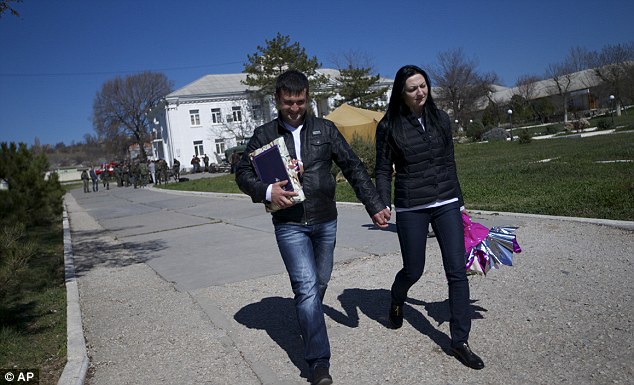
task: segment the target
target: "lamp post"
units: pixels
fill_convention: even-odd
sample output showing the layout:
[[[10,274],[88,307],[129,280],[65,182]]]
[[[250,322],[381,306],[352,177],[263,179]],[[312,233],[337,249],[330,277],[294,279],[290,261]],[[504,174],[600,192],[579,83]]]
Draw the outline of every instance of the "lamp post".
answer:
[[[613,118],[614,110],[614,104],[615,96],[613,95],[609,95],[609,97],[611,104],[611,108],[610,112],[612,124],[613,127],[614,125],[614,116]]]
[[[510,140],[513,141],[512,124],[512,113],[513,113],[512,109],[508,109],[507,113],[508,113],[510,125]]]

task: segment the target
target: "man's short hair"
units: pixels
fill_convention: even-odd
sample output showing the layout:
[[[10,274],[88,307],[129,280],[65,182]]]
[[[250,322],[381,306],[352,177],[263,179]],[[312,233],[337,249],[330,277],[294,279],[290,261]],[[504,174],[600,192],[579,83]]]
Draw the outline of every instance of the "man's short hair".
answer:
[[[287,93],[294,96],[301,94],[305,89],[307,96],[309,92],[309,82],[307,77],[302,72],[295,70],[288,70],[277,77],[275,88],[275,93],[277,97],[281,97],[282,93]]]

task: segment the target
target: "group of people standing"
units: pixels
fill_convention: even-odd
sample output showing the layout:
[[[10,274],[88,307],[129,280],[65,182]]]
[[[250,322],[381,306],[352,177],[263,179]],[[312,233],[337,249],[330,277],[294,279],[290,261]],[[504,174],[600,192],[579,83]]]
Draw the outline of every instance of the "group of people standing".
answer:
[[[203,154],[202,161],[204,165],[204,169],[202,168],[201,163],[201,159],[198,155],[193,155],[191,160],[192,170],[193,173],[210,172],[209,165],[210,160],[207,154]]]
[[[113,177],[119,187],[128,187],[141,188],[145,187],[150,183],[156,184],[168,183],[170,177],[169,166],[164,159],[142,161],[142,160],[136,159],[132,161],[126,160],[122,162],[106,165],[98,169],[92,166],[88,169],[82,170],[81,177],[85,194],[90,192],[90,181],[92,181],[92,191],[96,193],[99,189],[99,181],[102,181],[104,188],[109,189],[110,185],[110,181]],[[177,180],[180,176],[180,162],[174,158],[174,163],[170,174]]]
[[[451,344],[446,349],[466,366],[475,369],[484,368],[483,360],[473,352],[468,344],[472,315],[469,287],[465,265],[464,231],[461,216],[464,205],[456,170],[451,129],[448,115],[437,107],[431,94],[431,84],[427,73],[419,67],[408,65],[398,69],[386,113],[376,130],[376,187],[361,162],[332,122],[313,116],[307,109],[309,102],[309,84],[306,75],[291,69],[277,77],[275,90],[278,118],[256,128],[236,169],[236,181],[240,189],[251,197],[253,202],[272,203],[281,209],[271,213],[278,248],[290,278],[300,330],[304,346],[304,356],[310,370],[312,385],[327,385],[333,382],[329,369],[331,353],[322,305],[332,271],[337,227],[337,212],[335,200],[336,181],[330,172],[333,161],[340,168],[376,226],[386,228],[394,207],[403,263],[392,284],[390,306],[386,310],[390,327],[397,329],[403,325],[408,291],[421,278],[425,265],[425,250],[428,230],[430,223],[440,247],[448,286]],[[296,204],[291,199],[297,192],[284,189],[287,180],[270,184],[260,181],[248,154],[282,136],[291,155],[300,166],[300,178],[306,200]]]

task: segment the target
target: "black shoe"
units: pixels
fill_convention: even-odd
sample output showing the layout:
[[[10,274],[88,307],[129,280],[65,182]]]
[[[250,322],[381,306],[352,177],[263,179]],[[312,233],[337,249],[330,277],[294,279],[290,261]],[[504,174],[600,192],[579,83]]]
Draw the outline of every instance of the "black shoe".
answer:
[[[321,366],[317,366],[314,370],[312,385],[331,385],[333,382],[332,378],[329,373],[329,368],[327,367]]]
[[[481,358],[471,351],[471,350],[467,342],[460,344],[460,346],[451,348],[453,353],[464,365],[477,370],[483,369],[485,365]]]
[[[392,327],[392,328],[397,329],[401,327],[403,323],[403,305],[397,305],[393,303],[392,302],[390,309],[389,316],[389,320]]]

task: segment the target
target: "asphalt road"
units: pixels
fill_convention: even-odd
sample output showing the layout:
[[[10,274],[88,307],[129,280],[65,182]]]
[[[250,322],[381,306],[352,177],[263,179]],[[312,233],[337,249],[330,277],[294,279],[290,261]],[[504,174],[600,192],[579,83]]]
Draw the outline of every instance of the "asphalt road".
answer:
[[[534,216],[472,212],[475,220],[486,225],[518,225],[517,236],[523,252],[515,257],[515,265],[470,278],[474,322],[470,342],[488,366],[479,372],[467,369],[447,353],[449,346],[447,289],[436,240],[430,238],[426,271],[419,283],[412,288],[405,312],[405,325],[397,331],[386,328],[390,284],[401,263],[394,225],[386,230],[375,229],[362,206],[339,205],[338,237],[333,275],[324,304],[333,354],[331,372],[337,384],[634,384],[633,279],[634,232],[591,222]],[[82,321],[90,363],[86,384],[307,384],[307,369],[303,362],[290,285],[276,247],[270,215],[243,195],[168,192],[155,189],[116,188],[87,194],[75,189],[66,198],[80,298]]]

